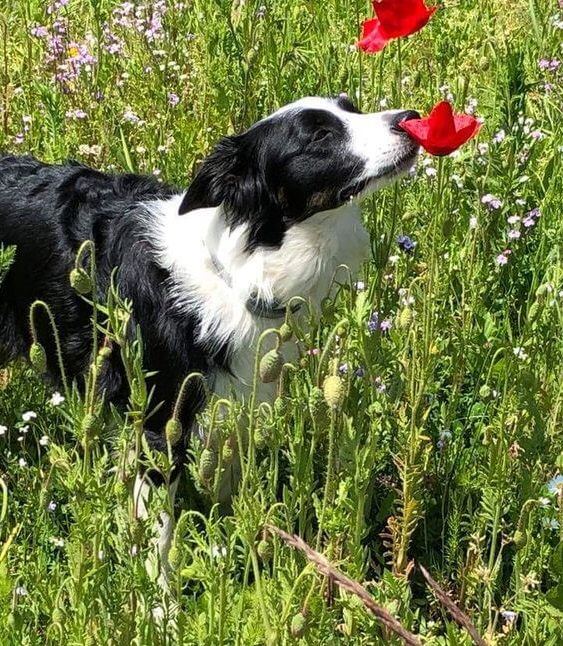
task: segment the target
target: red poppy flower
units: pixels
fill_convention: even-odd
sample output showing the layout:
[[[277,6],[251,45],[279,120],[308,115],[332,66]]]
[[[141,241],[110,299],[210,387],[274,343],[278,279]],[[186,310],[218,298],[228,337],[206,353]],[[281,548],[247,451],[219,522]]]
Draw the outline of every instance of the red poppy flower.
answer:
[[[454,114],[451,104],[445,100],[435,106],[428,117],[419,119],[411,119],[401,122],[397,125],[406,132],[413,139],[422,146],[432,155],[441,156],[450,154],[477,134],[481,126],[480,122],[473,116],[465,114]]]
[[[373,0],[373,7],[377,17],[364,22],[362,26],[362,36],[358,43],[358,47],[367,52],[377,52],[382,50],[392,38],[405,37],[418,31],[425,26],[438,7],[428,8],[423,0]]]

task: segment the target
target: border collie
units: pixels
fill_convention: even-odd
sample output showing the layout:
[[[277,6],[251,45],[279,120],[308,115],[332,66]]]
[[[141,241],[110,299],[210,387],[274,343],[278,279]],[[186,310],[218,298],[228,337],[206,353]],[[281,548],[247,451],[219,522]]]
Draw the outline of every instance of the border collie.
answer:
[[[163,431],[182,379],[195,370],[205,374],[212,390],[220,395],[245,394],[252,379],[255,343],[261,331],[282,321],[289,298],[301,295],[315,307],[327,296],[336,267],[344,263],[355,273],[368,255],[369,242],[356,199],[388,183],[412,166],[419,148],[396,124],[420,116],[412,110],[363,114],[343,95],[336,99],[309,97],[287,105],[239,135],[223,138],[203,163],[186,192],[163,184],[148,176],[106,174],[79,164],[47,165],[29,157],[0,156],[0,244],[16,246],[16,258],[0,287],[0,363],[28,352],[31,341],[28,319],[30,305],[38,298],[50,304],[61,336],[64,364],[70,378],[78,378],[88,366],[91,349],[91,308],[69,285],[69,274],[82,241],[95,242],[100,298],[105,298],[113,268],[118,268],[117,281],[121,295],[132,301],[134,322],[142,331],[146,369],[155,372],[153,404],[164,403],[147,422],[146,435],[150,444],[160,451],[167,448]],[[119,403],[126,398],[126,384],[118,355],[114,352],[99,384],[107,400]],[[184,439],[175,446],[177,463],[182,463],[194,418],[203,403],[196,385],[187,395],[180,415]],[[51,374],[58,375],[52,335],[46,321],[39,321],[39,337],[46,350]]]

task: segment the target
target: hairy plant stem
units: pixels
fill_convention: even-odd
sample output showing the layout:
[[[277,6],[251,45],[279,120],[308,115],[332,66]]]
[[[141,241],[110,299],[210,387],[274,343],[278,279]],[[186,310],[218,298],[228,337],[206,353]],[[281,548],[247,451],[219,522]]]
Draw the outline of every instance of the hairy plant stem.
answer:
[[[35,318],[36,310],[40,307],[44,309],[48,317],[55,343],[57,361],[61,376],[64,391],[67,399],[70,393],[63,359],[62,348],[58,331],[54,316],[48,304],[40,300],[36,300],[31,306],[29,316],[29,320],[33,342],[38,343],[37,331]]]

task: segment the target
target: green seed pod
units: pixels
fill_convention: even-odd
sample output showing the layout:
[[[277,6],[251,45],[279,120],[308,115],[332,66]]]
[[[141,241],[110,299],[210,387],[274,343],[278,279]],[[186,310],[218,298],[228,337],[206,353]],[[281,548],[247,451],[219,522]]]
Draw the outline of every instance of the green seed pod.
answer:
[[[75,268],[70,272],[70,284],[79,294],[86,295],[92,292],[92,288],[93,288],[91,279],[87,272],[83,269]]]
[[[413,321],[413,312],[411,308],[405,307],[400,313],[398,319],[398,327],[401,329],[408,329],[411,325]]]
[[[284,417],[287,412],[287,400],[283,397],[277,397],[274,402],[273,409],[274,413],[276,417]]]
[[[165,432],[167,443],[170,443],[171,446],[175,446],[180,440],[182,435],[182,428],[181,424],[178,420],[174,418],[170,418],[167,422],[165,428]]]
[[[62,625],[64,618],[64,614],[62,609],[58,606],[56,606],[53,611],[52,616],[52,621],[53,623],[57,623]]]
[[[47,359],[45,350],[43,346],[38,342],[33,342],[30,348],[29,359],[31,364],[34,369],[39,373],[44,373],[47,368]]]
[[[199,474],[202,481],[207,484],[214,478],[217,464],[217,457],[216,453],[209,449],[204,449],[201,454],[199,468]]]
[[[301,611],[294,615],[291,621],[290,630],[291,635],[296,639],[303,637],[307,631],[307,621],[304,613]]]
[[[540,302],[538,301],[534,301],[531,305],[528,312],[528,319],[531,323],[532,322],[537,318],[539,313],[540,313]]]
[[[257,426],[254,433],[254,437],[256,448],[261,449],[267,446],[271,438],[271,433],[270,435],[269,429],[266,424],[262,423]]]
[[[547,283],[540,285],[537,289],[535,294],[536,298],[539,302],[543,302],[546,297],[547,297],[551,290],[551,286]]]
[[[522,549],[526,546],[527,542],[527,532],[520,530],[516,530],[513,537],[513,542],[515,546],[518,551]]]
[[[233,461],[234,455],[234,450],[230,438],[224,442],[222,449],[222,460],[225,465],[229,465]]]
[[[83,437],[90,437],[94,428],[96,423],[96,419],[94,415],[90,413],[87,413],[82,420],[81,427]]]
[[[264,355],[261,360],[259,366],[259,372],[260,378],[263,383],[271,383],[276,381],[280,377],[284,362],[283,357],[278,350],[271,350]]]
[[[271,561],[273,557],[274,552],[274,548],[273,543],[269,540],[262,538],[258,544],[257,548],[257,552],[262,562],[267,563]]]
[[[104,364],[111,355],[111,350],[108,346],[103,346],[98,352],[96,359],[96,369],[99,370],[103,367]]]
[[[329,407],[336,410],[341,408],[345,398],[345,390],[343,381],[338,375],[333,375],[326,378],[323,386],[324,398]]]
[[[168,556],[168,560],[172,568],[176,570],[180,567],[181,563],[181,551],[175,543],[170,548]]]
[[[492,392],[490,387],[486,384],[483,384],[479,390],[479,395],[481,398],[486,400],[490,398]]]
[[[316,386],[312,388],[309,398],[309,411],[316,428],[322,430],[327,426],[329,418],[327,405],[323,391]]]
[[[285,322],[279,327],[279,332],[282,342],[287,342],[292,339],[293,332],[290,326]]]

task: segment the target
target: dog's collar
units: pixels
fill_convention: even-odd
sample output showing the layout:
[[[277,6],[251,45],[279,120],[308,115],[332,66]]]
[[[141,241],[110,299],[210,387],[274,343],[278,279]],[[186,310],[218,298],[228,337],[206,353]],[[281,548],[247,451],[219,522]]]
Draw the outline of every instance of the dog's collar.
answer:
[[[286,315],[286,307],[277,299],[267,300],[260,298],[256,292],[253,292],[247,300],[245,306],[248,312],[261,318],[272,319],[279,319]],[[211,262],[218,276],[230,287],[232,287],[232,278],[218,258],[209,248],[207,248]],[[299,302],[290,307],[292,313],[297,312],[301,306]]]

